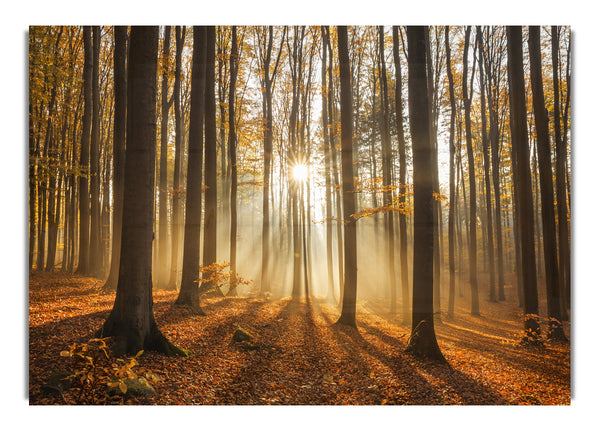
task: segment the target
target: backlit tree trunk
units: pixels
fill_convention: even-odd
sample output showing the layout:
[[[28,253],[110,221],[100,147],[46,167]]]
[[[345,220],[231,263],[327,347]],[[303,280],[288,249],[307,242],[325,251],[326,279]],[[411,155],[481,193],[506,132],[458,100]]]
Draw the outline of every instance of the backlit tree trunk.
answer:
[[[79,208],[80,218],[79,227],[79,261],[77,269],[77,273],[84,275],[89,274],[89,255],[90,249],[89,226],[90,221],[89,198],[89,184],[88,177],[90,144],[92,117],[92,68],[93,64],[92,47],[92,32],[91,27],[85,26],[83,30],[84,50],[83,84],[84,102],[84,109],[81,140],[81,150],[79,167],[84,171],[79,178]]]
[[[466,143],[468,160],[469,182],[469,261],[470,275],[471,297],[471,315],[479,315],[479,303],[477,273],[477,230],[476,185],[473,147],[471,131],[471,102],[472,92],[467,91],[468,75],[468,55],[471,26],[466,26],[463,61],[463,76],[462,91],[465,116],[465,125]]]
[[[540,45],[540,26],[529,26],[529,50],[531,81],[537,140],[537,148],[540,183],[545,271],[549,324],[549,339],[562,340],[566,339],[561,323],[560,300],[560,292],[555,219],[554,204],[554,194],[552,176],[552,166],[548,120],[548,114],[546,110],[543,87]]]
[[[205,205],[203,251],[203,268],[216,263],[217,259],[217,159],[216,136],[216,115],[215,92],[215,26],[208,26],[206,31],[207,35],[206,39],[207,49],[206,63],[205,112]],[[203,282],[200,290],[210,290],[215,284],[211,282]],[[212,274],[204,272],[204,276]]]
[[[352,92],[349,55],[348,54],[348,40],[347,27],[338,25],[338,49],[340,73],[341,135],[343,208],[344,214],[344,271],[342,311],[337,323],[350,326],[356,327],[357,264],[356,221],[352,216],[355,212],[356,202],[354,187],[352,141]]]
[[[167,259],[168,253],[168,228],[167,211],[168,207],[167,196],[167,163],[168,141],[168,129],[170,104],[168,94],[170,44],[171,26],[165,26],[162,55],[161,110],[160,147],[159,176],[159,212],[158,249],[158,270],[157,279],[159,288],[165,288],[168,282],[169,266]]]
[[[517,174],[519,181],[516,187],[517,203],[519,210],[520,227],[519,226],[524,296],[525,332],[524,341],[538,343],[540,335],[540,328],[538,320],[538,305],[536,271],[535,252],[533,229],[534,217],[531,186],[531,176],[529,160],[529,145],[527,131],[525,88],[523,68],[522,35],[522,27],[514,26],[507,27],[508,45],[509,82],[512,144],[515,148]]]
[[[114,31],[115,46],[114,51],[114,95],[115,99],[113,137],[113,228],[111,258],[111,265],[108,279],[103,286],[103,290],[115,291],[117,285],[119,269],[123,200],[123,184],[125,153],[127,93],[126,68],[127,42],[127,26],[115,26]]]
[[[237,33],[236,26],[232,26],[232,44],[230,60],[230,78],[228,106],[228,116],[229,130],[228,141],[229,163],[231,170],[230,216],[230,267],[231,273],[229,294],[233,295],[237,295],[236,283],[237,263],[237,191],[238,171],[236,153],[237,140],[235,118],[235,102],[236,84],[238,69],[238,60]]]
[[[399,205],[403,205],[406,201],[406,194],[408,191],[406,169],[406,146],[404,134],[402,94],[402,76],[399,49],[399,30],[398,26],[393,26],[393,52],[396,77],[395,96],[396,118],[396,127],[398,135],[399,147],[399,180],[400,185],[399,194]],[[399,214],[400,247],[399,251],[400,255],[400,277],[402,293],[402,316],[405,323],[410,320],[409,310],[408,262],[407,249],[407,216],[402,210]]]
[[[433,226],[434,220],[433,213],[434,209],[432,164],[433,150],[429,134],[430,129],[429,118],[430,113],[427,94],[426,49],[426,27],[407,27],[409,78],[409,102],[410,124],[413,146],[414,174],[414,249],[413,274],[418,275],[413,278],[413,295],[412,330],[406,352],[440,361],[445,361],[436,340],[433,315],[433,259],[434,247]]]
[[[206,27],[196,26],[193,30],[194,41],[192,63],[190,115],[187,179],[183,259],[181,287],[175,304],[190,307],[195,313],[204,314],[199,303],[199,287],[200,243],[202,208],[202,175],[203,151],[204,99],[204,91],[206,71]]]
[[[127,134],[123,210],[123,228],[119,277],[115,301],[112,311],[100,330],[98,335],[102,337],[110,336],[116,338],[116,351],[133,354],[143,350],[154,350],[173,355],[186,355],[186,352],[172,345],[161,333],[154,318],[152,292],[152,253],[156,129],[155,114],[157,58],[158,54],[158,27],[132,27],[128,71],[128,82],[130,99],[127,123]]]

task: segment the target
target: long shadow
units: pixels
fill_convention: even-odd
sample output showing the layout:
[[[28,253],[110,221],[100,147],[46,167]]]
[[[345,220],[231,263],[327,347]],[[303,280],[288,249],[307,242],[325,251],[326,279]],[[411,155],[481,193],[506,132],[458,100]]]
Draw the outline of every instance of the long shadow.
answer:
[[[467,329],[454,327],[451,329],[456,333],[451,335],[447,333],[438,335],[439,339],[443,341],[450,341],[458,344],[461,348],[470,349],[488,357],[492,360],[499,358],[508,363],[516,368],[526,368],[538,374],[541,366],[553,368],[554,372],[561,375],[566,374],[563,378],[569,379],[570,370],[565,370],[561,364],[556,364],[548,360],[548,350],[543,347],[528,347],[509,344],[504,344],[494,339],[481,335],[475,334]]]
[[[390,369],[402,385],[402,389],[408,393],[408,403],[421,403],[415,400],[423,399],[424,393],[432,395],[439,400],[439,404],[449,403],[438,394],[441,389],[432,386],[423,376],[416,372],[408,356],[401,353],[406,345],[360,320],[358,325],[368,333],[378,337],[387,344],[398,349],[398,355],[390,355],[382,351],[362,337],[358,330],[346,329],[342,331],[353,341],[354,345],[370,356],[374,357]],[[424,361],[420,365],[430,374],[447,383],[450,389],[466,404],[480,405],[485,404],[509,404],[500,394],[461,372],[432,362]],[[337,325],[332,326],[336,335],[340,339]],[[341,346],[348,350],[344,342]]]

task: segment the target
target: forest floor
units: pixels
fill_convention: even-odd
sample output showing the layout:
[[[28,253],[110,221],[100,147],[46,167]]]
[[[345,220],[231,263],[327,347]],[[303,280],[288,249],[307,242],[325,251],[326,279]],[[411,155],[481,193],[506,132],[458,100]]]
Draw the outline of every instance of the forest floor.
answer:
[[[456,314],[451,320],[444,313],[436,324],[437,340],[450,366],[421,360],[403,352],[410,334],[410,327],[402,323],[399,315],[389,315],[387,301],[361,301],[357,308],[358,331],[333,325],[339,314],[335,306],[314,299],[308,303],[287,298],[271,300],[247,297],[204,297],[201,304],[207,316],[196,316],[173,306],[177,293],[159,290],[154,292],[154,313],[160,329],[171,342],[193,353],[187,357],[171,357],[148,351],[138,358],[139,366],[151,371],[160,379],[153,384],[157,394],[154,398],[128,397],[98,399],[98,403],[120,402],[126,404],[181,405],[339,405],[403,404],[410,405],[532,405],[570,405],[570,347],[568,343],[545,343],[540,347],[525,347],[519,344],[522,333],[522,322],[515,303],[510,301],[493,303],[481,298],[481,317],[471,316],[467,297],[457,298]],[[114,295],[101,293],[102,280],[60,274],[32,273],[29,286],[29,404],[77,404],[77,389],[65,391],[62,398],[57,391],[44,391],[44,385],[54,371],[69,366],[69,358],[59,354],[74,343],[86,342],[103,323],[113,305]],[[253,334],[253,347],[232,341],[232,337],[238,326]]]

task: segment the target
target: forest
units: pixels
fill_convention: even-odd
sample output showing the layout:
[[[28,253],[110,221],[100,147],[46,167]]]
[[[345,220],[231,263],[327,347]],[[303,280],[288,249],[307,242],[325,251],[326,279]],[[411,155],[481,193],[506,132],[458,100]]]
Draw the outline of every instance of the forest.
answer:
[[[30,26],[28,33],[28,239],[28,398],[31,405],[465,405],[569,405],[571,401],[571,331],[572,47],[570,26],[234,26]]]

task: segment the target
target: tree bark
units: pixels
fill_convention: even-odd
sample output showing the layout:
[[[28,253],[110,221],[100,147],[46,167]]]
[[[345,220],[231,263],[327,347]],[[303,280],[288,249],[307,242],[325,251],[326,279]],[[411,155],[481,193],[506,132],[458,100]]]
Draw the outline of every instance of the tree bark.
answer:
[[[434,360],[445,362],[436,340],[433,313],[433,260],[434,246],[433,227],[434,219],[433,176],[431,171],[433,154],[432,143],[429,134],[430,130],[429,117],[430,113],[427,94],[426,49],[426,27],[414,27],[407,27],[409,77],[409,102],[410,124],[413,146],[414,174],[414,249],[413,274],[418,275],[413,278],[413,295],[412,330],[406,352]]]
[[[206,28],[197,26],[193,30],[194,43],[192,61],[189,139],[187,177],[183,261],[181,281],[181,287],[175,304],[190,307],[195,313],[204,314],[199,303],[199,286],[200,242],[202,207],[202,179],[204,110],[205,100],[204,93],[206,70]]]
[[[161,110],[160,147],[159,174],[159,210],[158,255],[157,282],[159,288],[163,288],[167,287],[169,272],[169,264],[167,259],[168,253],[168,226],[167,213],[168,209],[167,186],[167,165],[169,114],[170,107],[168,91],[169,85],[170,44],[171,26],[165,26],[162,55]]]
[[[476,185],[473,147],[471,131],[471,103],[472,91],[470,95],[467,88],[468,80],[468,55],[471,27],[467,26],[465,37],[463,61],[463,76],[462,91],[465,116],[465,131],[468,161],[469,181],[469,262],[470,274],[471,296],[471,315],[480,315],[479,306],[478,284],[477,275],[477,240]]]
[[[116,349],[118,353],[135,354],[141,350],[154,350],[173,355],[187,356],[187,352],[172,345],[160,331],[154,318],[152,292],[152,255],[156,127],[155,116],[157,59],[158,53],[158,27],[140,27],[132,27],[128,74],[128,82],[130,99],[128,116],[123,209],[123,227],[119,279],[113,309],[99,332],[100,337],[113,336],[116,341]]]
[[[489,301],[496,302],[495,271],[494,234],[494,226],[492,214],[491,189],[490,184],[490,169],[489,142],[487,128],[485,85],[480,86],[482,142],[484,161],[484,172],[485,194],[487,224],[487,241],[488,263],[488,268],[490,284]],[[479,52],[479,64],[480,82],[484,84],[483,61],[483,39],[481,27],[477,26],[477,37]]]
[[[456,107],[454,89],[454,80],[451,62],[451,53],[449,39],[449,27],[445,26],[445,33],[446,70],[448,78],[448,90],[451,109],[450,118],[449,147],[449,185],[450,189],[449,204],[448,234],[449,250],[449,290],[448,314],[451,318],[454,314],[456,281],[455,248],[455,214],[456,210],[455,169],[455,146],[454,141],[455,127]]]
[[[232,45],[230,59],[230,79],[228,105],[228,117],[229,129],[228,142],[229,164],[231,168],[230,218],[230,268],[231,272],[229,292],[230,295],[237,295],[237,291],[236,287],[237,283],[237,179],[238,173],[236,153],[237,142],[235,118],[235,102],[236,84],[238,69],[238,61],[237,31],[236,26],[232,26]]]
[[[385,227],[384,231],[387,267],[387,278],[389,283],[390,299],[390,313],[396,314],[396,275],[394,257],[395,242],[394,229],[394,222],[392,210],[392,162],[389,113],[388,98],[387,73],[386,69],[384,47],[384,35],[383,26],[379,26],[379,60],[380,83],[382,92],[382,96],[381,100],[383,125],[382,130],[382,152],[383,178],[384,194],[383,192],[384,204],[388,209],[384,214],[384,219]]]
[[[92,32],[91,27],[85,26],[83,30],[84,50],[83,84],[84,102],[84,109],[81,138],[81,150],[79,168],[84,171],[79,178],[79,211],[80,215],[79,244],[79,260],[77,269],[77,273],[83,275],[89,275],[90,242],[89,231],[90,216],[89,201],[89,183],[88,178],[89,163],[92,116],[92,68],[93,64],[92,45]]]
[[[402,75],[399,51],[399,30],[398,26],[393,26],[393,52],[396,77],[395,96],[396,118],[396,127],[398,136],[399,154],[399,175],[398,182],[400,183],[399,194],[399,205],[402,206],[406,201],[406,195],[408,191],[406,173],[406,145],[404,133],[403,116],[402,91]],[[410,320],[409,307],[408,264],[407,239],[407,216],[402,210],[399,214],[400,253],[400,277],[402,293],[402,314],[403,320],[406,324]]]
[[[175,122],[175,150],[172,194],[173,194],[171,207],[172,211],[171,236],[171,273],[168,286],[168,290],[175,290],[180,282],[179,271],[179,265],[181,252],[180,239],[181,235],[182,199],[180,187],[181,179],[181,168],[183,148],[183,138],[181,104],[181,60],[185,38],[186,27],[176,26],[176,54],[175,77],[173,95],[174,112]]]
[[[101,37],[101,30],[99,26],[92,27],[93,45],[92,89],[92,118],[90,152],[90,241],[89,274],[96,277],[102,277],[102,259],[101,238],[100,231],[101,227],[100,214],[100,180],[99,159],[101,142],[100,139],[100,104],[99,61]]]
[[[566,195],[566,160],[567,156],[566,147],[566,142],[562,139],[560,89],[560,79],[558,70],[559,42],[559,27],[553,25],[551,29],[553,84],[553,117],[554,125],[556,172],[556,193],[558,220],[559,273],[559,284],[562,295],[565,296],[570,290],[570,258],[568,213]],[[566,310],[562,310],[565,318],[567,315]],[[563,304],[568,303],[563,299]]]
[[[356,328],[357,264],[356,219],[351,216],[355,213],[356,201],[354,187],[352,141],[352,92],[349,55],[348,50],[348,35],[346,26],[338,26],[338,50],[340,74],[341,118],[342,174],[343,207],[344,215],[344,271],[342,312],[336,323]]]
[[[114,106],[113,149],[113,229],[110,271],[109,276],[103,287],[105,291],[116,291],[119,271],[123,202],[124,171],[125,153],[127,102],[126,62],[127,50],[127,26],[114,26],[114,41],[115,45],[113,62],[114,66],[114,95],[115,99]]]
[[[208,26],[206,30],[206,42],[207,46],[206,67],[205,108],[204,112],[205,116],[205,205],[203,251],[203,267],[205,268],[217,262],[217,159],[216,136],[216,115],[215,92],[215,26]],[[212,282],[203,282],[200,287],[202,291],[210,290],[216,285]],[[204,271],[203,276],[212,276],[208,271]]]
[[[507,26],[508,44],[509,86],[511,120],[511,130],[512,144],[515,148],[517,174],[519,181],[516,186],[517,204],[519,208],[521,259],[524,294],[525,334],[523,341],[527,343],[540,343],[540,328],[538,320],[538,304],[535,255],[533,232],[534,217],[531,187],[531,176],[529,160],[529,145],[527,133],[526,105],[523,66],[522,39],[522,28],[517,26]]]
[[[554,191],[552,177],[552,165],[548,121],[543,88],[540,43],[540,26],[529,26],[529,49],[531,81],[537,140],[537,149],[540,183],[545,271],[549,325],[549,338],[556,340],[567,340],[561,322],[559,272],[558,263],[554,206]]]

